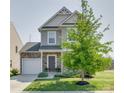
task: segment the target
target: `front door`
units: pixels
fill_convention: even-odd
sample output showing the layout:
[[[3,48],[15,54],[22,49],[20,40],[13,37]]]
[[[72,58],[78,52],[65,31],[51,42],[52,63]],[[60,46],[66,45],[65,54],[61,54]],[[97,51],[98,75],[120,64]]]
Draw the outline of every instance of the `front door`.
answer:
[[[48,56],[49,68],[50,73],[51,71],[55,71],[55,56]]]

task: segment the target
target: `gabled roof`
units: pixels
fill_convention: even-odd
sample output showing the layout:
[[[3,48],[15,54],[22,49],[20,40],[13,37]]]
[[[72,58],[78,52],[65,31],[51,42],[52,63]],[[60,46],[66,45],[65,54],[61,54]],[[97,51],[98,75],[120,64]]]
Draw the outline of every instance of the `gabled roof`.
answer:
[[[44,29],[53,28],[58,28],[62,26],[66,26],[71,25],[69,26],[74,26],[75,22],[76,23],[79,12],[78,11],[74,11],[73,13],[65,7],[62,8],[54,15],[45,23],[38,29],[40,31]]]
[[[63,15],[68,14],[72,14],[72,12],[64,6],[65,7],[63,7],[56,13],[59,14],[63,14],[61,15],[65,14]]]
[[[60,25],[66,25],[71,24],[69,25],[73,24],[74,25],[76,23],[79,12],[76,10],[69,16],[69,17],[62,21]]]
[[[27,42],[20,51],[21,52],[36,51],[39,51],[40,45],[42,43],[38,42]]]
[[[40,42],[27,42],[20,51],[20,53],[25,52],[40,52],[40,50],[61,50],[62,49],[60,45],[51,45],[53,46],[46,45],[42,45],[42,47]]]
[[[42,28],[49,27],[50,26],[54,26],[52,27],[57,26],[59,26],[60,23],[72,14],[72,12],[68,9],[65,7],[63,7],[56,13],[47,21],[40,27],[39,26],[39,30]],[[56,25],[55,23],[56,21]],[[54,22],[53,23],[53,21],[54,21]]]
[[[40,49],[41,50],[55,50],[62,49],[60,45],[53,45],[51,46],[47,45],[43,45],[45,46],[41,46]]]

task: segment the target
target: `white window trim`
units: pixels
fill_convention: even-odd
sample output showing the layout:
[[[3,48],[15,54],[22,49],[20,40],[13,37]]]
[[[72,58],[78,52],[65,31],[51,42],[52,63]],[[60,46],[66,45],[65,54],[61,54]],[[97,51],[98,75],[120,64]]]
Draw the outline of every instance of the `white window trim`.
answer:
[[[49,56],[55,56],[55,68],[57,68],[57,55],[55,54],[48,54],[47,57],[47,68],[49,68]]]
[[[56,45],[56,31],[48,31],[47,34],[47,44],[50,45]],[[49,33],[51,32],[55,32],[55,38],[54,36],[55,40],[55,43],[49,43]]]

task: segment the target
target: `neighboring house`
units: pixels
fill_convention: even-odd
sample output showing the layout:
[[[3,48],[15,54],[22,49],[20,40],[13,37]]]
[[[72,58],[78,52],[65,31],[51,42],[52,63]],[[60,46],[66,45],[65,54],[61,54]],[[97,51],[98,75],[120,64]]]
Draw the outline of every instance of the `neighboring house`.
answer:
[[[18,68],[16,69],[20,70],[20,58],[19,51],[22,47],[23,45],[21,40],[15,28],[15,27],[11,21],[10,26],[10,66],[11,70],[13,68]]]
[[[75,21],[76,23],[77,15],[77,11],[72,12],[65,7],[64,7],[61,9],[54,15],[45,23],[40,27],[38,29],[41,35],[41,42],[29,42],[25,44],[23,48],[22,48],[20,52],[21,60],[21,73],[24,74],[38,74],[40,72],[44,72],[42,71],[49,70],[47,71],[52,72],[56,71],[56,69],[61,69],[62,72],[63,70],[63,65],[60,59],[61,56],[66,49],[63,49],[61,46],[62,43],[66,40],[70,41],[71,40],[67,38],[67,33],[68,29],[74,27]]]

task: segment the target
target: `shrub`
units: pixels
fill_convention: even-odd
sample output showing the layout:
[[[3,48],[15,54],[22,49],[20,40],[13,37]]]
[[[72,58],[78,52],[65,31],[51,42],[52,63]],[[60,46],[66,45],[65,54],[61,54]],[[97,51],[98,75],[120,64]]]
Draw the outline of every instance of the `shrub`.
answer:
[[[68,78],[80,78],[80,74],[79,71],[73,70],[67,70],[61,74],[56,74],[55,77],[59,77]],[[86,72],[84,76],[84,78],[90,78],[88,79],[93,78],[92,74],[87,72]]]
[[[79,72],[75,70],[68,70],[62,74],[65,76],[71,78],[79,76]]]
[[[46,73],[49,69],[50,68],[45,68],[44,70]]]
[[[57,74],[53,76],[55,77],[59,77],[64,78],[68,78],[68,77],[62,74]]]
[[[48,77],[48,73],[46,72],[42,72],[38,74],[38,77]]]
[[[78,73],[77,73],[73,71],[67,71],[69,72],[64,72],[61,74],[56,74],[55,77],[60,77],[69,78],[73,78],[79,76]]]
[[[61,68],[56,68],[57,73],[58,72],[61,72]]]
[[[14,70],[13,68],[10,72],[10,76],[18,75],[19,74],[19,70],[14,68]]]
[[[11,78],[13,76],[13,72],[12,74],[10,70],[10,76]]]
[[[56,77],[61,77],[65,78],[67,77],[62,74],[57,74],[53,76]]]

